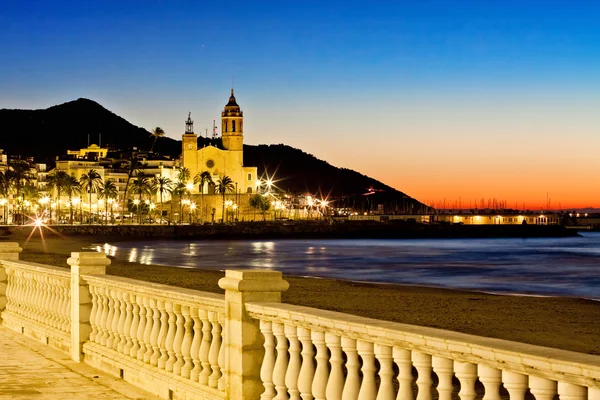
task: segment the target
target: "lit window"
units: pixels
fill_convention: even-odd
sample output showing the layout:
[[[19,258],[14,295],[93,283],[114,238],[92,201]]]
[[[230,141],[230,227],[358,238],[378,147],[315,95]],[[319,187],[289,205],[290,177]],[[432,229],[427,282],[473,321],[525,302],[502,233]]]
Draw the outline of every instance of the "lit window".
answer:
[[[252,180],[252,175],[253,174],[249,173],[247,175],[247,180],[250,181]]]

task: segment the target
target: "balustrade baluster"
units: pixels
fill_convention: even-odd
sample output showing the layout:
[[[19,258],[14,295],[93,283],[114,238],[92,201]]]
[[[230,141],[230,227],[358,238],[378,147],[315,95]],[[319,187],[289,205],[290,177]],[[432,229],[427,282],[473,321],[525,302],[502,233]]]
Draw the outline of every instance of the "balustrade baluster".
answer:
[[[553,400],[557,392],[557,382],[552,380],[534,376],[529,376],[529,382],[530,392],[534,395],[536,400]]]
[[[49,301],[48,302],[48,310],[50,315],[48,319],[48,325],[59,330],[61,326],[60,308],[59,305],[59,289],[53,280],[46,276],[42,278],[47,288]]]
[[[438,384],[437,388],[438,396],[439,400],[451,400],[452,398],[453,388],[452,379],[454,375],[454,364],[453,360],[440,357],[432,356],[432,364],[433,370],[436,374],[438,378]]]
[[[176,360],[173,344],[175,336],[176,328],[176,315],[173,309],[173,303],[169,301],[165,301],[165,307],[168,317],[168,328],[167,335],[165,341],[165,347],[167,351],[168,357],[165,363],[165,369],[168,373],[173,371],[173,366]]]
[[[585,400],[587,397],[587,388],[585,387],[568,383],[559,381],[558,384],[557,389],[559,396],[560,400]]]
[[[108,324],[110,312],[110,305],[109,290],[105,287],[99,287],[97,290],[102,299],[102,312],[100,316],[100,320],[98,324],[99,330],[96,342],[102,346],[106,346],[106,344],[109,334]]]
[[[194,366],[190,373],[190,379],[195,382],[199,381],[198,380],[199,374],[202,368],[199,357],[200,346],[202,339],[202,323],[199,317],[197,307],[192,307],[190,311],[190,315],[193,321],[193,338],[191,347],[190,351],[192,360]]]
[[[282,400],[287,399],[287,388],[285,384],[285,377],[288,364],[288,342],[284,330],[284,325],[281,323],[273,322],[272,327],[273,333],[277,341],[276,346],[277,355],[273,371],[273,381],[277,394],[275,397],[276,400]]]
[[[41,296],[40,300],[41,302],[41,306],[45,308],[44,313],[41,317],[41,320],[45,325],[52,326],[52,322],[53,314],[50,308],[50,291],[48,285],[42,276],[39,281],[43,284],[43,288],[41,290]]]
[[[376,398],[375,372],[376,372],[373,343],[359,340],[357,342],[357,349],[362,361],[362,366],[361,370],[363,374],[363,378],[358,398],[360,400],[372,400]]]
[[[165,369],[166,361],[168,360],[168,356],[165,344],[168,328],[168,315],[165,308],[165,301],[150,299],[150,306],[152,310],[152,327],[150,339],[151,348],[148,348],[148,352],[144,354],[144,362],[148,363],[161,369]]]
[[[135,356],[137,360],[144,362],[149,363],[152,352],[152,347],[150,341],[152,329],[152,319],[153,311],[150,305],[150,300],[147,295],[142,296],[137,296],[137,301],[140,308],[140,322],[138,328],[138,336],[140,344]],[[144,357],[147,352],[148,354],[148,358],[145,362]]]
[[[224,337],[225,333],[224,326],[225,328],[225,314],[219,312],[218,317],[218,321],[221,327],[221,338],[222,344],[221,342],[218,358],[218,363],[221,370],[221,376],[218,381],[218,390],[225,390],[227,382],[226,383],[227,373],[225,368],[226,366],[226,338]]]
[[[211,374],[211,368],[209,360],[210,347],[212,339],[211,332],[211,324],[208,318],[208,312],[205,310],[199,310],[199,316],[202,322],[202,341],[200,349],[200,359],[202,367],[202,370],[199,376],[199,383],[204,385],[208,385],[209,377]]]
[[[173,365],[173,373],[176,375],[181,375],[181,368],[184,364],[183,356],[182,351],[182,344],[184,336],[184,319],[182,313],[182,306],[179,304],[174,304],[173,309],[176,319],[175,323],[176,327],[175,335],[173,341],[173,351],[175,355],[176,360]]]
[[[375,344],[375,354],[380,364],[380,369],[379,373],[380,379],[380,383],[376,399],[379,400],[395,400],[393,384],[392,382],[394,374],[393,368],[392,347],[385,345],[381,345]]]
[[[37,276],[34,281],[33,306],[35,311],[34,320],[42,324],[47,325],[45,321],[47,313],[45,309],[46,305],[43,301],[43,295],[46,291],[46,288],[39,276]]]
[[[275,338],[273,334],[272,322],[260,320],[260,330],[264,337],[264,345],[265,353],[261,367],[260,374],[261,380],[265,389],[259,398],[262,400],[272,400],[276,395],[275,387],[273,381],[273,374],[275,366]]]
[[[110,349],[115,347],[119,340],[118,331],[117,332],[120,309],[120,302],[117,297],[117,293],[114,289],[110,289],[111,304],[111,308],[112,312],[110,323],[110,336],[107,341],[107,347]]]
[[[330,353],[329,364],[330,362],[330,373],[326,388],[326,399],[341,399],[344,383],[344,378],[342,366],[343,366],[343,360],[341,346],[341,341],[340,337],[328,332],[325,335],[325,341]]]
[[[60,280],[61,290],[61,294],[62,304],[61,302],[62,331],[69,333],[71,328],[70,311],[70,280]]]
[[[528,376],[509,371],[502,371],[502,379],[504,383],[504,387],[506,388],[510,395],[510,400],[524,400],[525,394],[528,388]]]
[[[482,400],[500,400],[499,388],[502,383],[502,372],[497,369],[482,365],[478,365],[478,372],[479,378],[483,385],[485,389],[485,394]]]
[[[412,359],[410,350],[401,349],[394,347],[393,350],[393,357],[394,361],[398,367],[399,371],[397,379],[399,383],[399,389],[397,395],[397,400],[413,400],[412,383],[413,379],[412,372]]]
[[[130,333],[131,338],[132,336],[132,346],[129,352],[129,356],[137,359],[137,354],[140,348],[144,347],[144,340],[143,335],[145,327],[145,317],[146,311],[143,305],[142,296],[133,294],[131,296],[131,301],[133,305],[133,316],[132,327]]]
[[[30,302],[31,291],[31,286],[32,278],[30,272],[25,272],[23,282],[24,282],[23,287],[23,315],[25,318],[32,319],[32,310]]]
[[[135,295],[125,292],[124,297],[126,301],[126,311],[125,309],[126,316],[123,329],[124,331],[125,342],[123,345],[122,350],[123,354],[129,356],[137,331],[137,324],[139,320],[134,323],[134,318],[137,313],[134,312],[135,302]]]
[[[285,377],[285,385],[288,390],[290,400],[301,400],[300,393],[298,389],[298,381],[301,365],[301,348],[297,333],[297,328],[292,325],[285,325],[284,332],[289,342],[289,362]]]
[[[209,361],[212,369],[212,373],[209,377],[209,386],[215,388],[218,386],[218,381],[221,376],[221,372],[218,358],[222,343],[221,334],[221,325],[218,320],[218,312],[209,312],[208,316],[212,326],[212,336],[211,345],[209,351]]]
[[[343,337],[341,339],[341,347],[346,354],[347,360],[346,364],[347,374],[342,394],[342,400],[357,400],[360,388],[360,378],[359,374],[360,362],[356,346],[356,340],[351,338]]]
[[[181,310],[182,316],[184,320],[184,335],[181,347],[181,354],[182,354],[184,363],[181,367],[181,376],[185,378],[190,378],[190,374],[193,366],[191,355],[191,346],[193,338],[192,324],[193,322],[190,315],[190,306],[182,306]]]
[[[313,400],[312,389],[312,383],[315,371],[314,366],[314,353],[310,330],[302,327],[298,327],[297,332],[298,338],[302,345],[302,349],[301,353],[302,359],[302,363],[298,379],[298,387],[302,400]]]
[[[312,394],[315,400],[322,400],[326,399],[326,387],[329,375],[328,364],[328,350],[326,345],[324,332],[312,331],[311,336],[313,343],[316,348],[316,368],[312,384]]]
[[[90,320],[89,318],[91,329],[89,339],[91,342],[95,342],[95,339],[98,332],[97,321],[97,316],[101,310],[98,303],[99,298],[97,292],[96,294],[96,289],[94,285],[89,285],[88,289],[92,298],[91,302],[92,308],[90,314]]]
[[[474,400],[476,397],[475,387],[475,383],[477,379],[477,367],[475,364],[459,362],[455,362],[455,376],[459,379],[460,383],[460,390],[459,395],[461,400]]]
[[[417,352],[412,352],[412,358],[413,364],[417,370],[418,374],[417,381],[416,381],[418,388],[417,400],[431,400],[432,396],[431,392],[432,382],[431,376],[432,368],[432,363],[431,356],[428,354]]]
[[[129,331],[125,326],[125,322],[127,315],[127,295],[124,291],[120,290],[118,292],[118,296],[120,303],[120,313],[118,322],[117,327],[118,336],[119,338],[115,346],[112,347],[120,353],[124,353],[124,347],[127,342],[126,337],[126,330]]]

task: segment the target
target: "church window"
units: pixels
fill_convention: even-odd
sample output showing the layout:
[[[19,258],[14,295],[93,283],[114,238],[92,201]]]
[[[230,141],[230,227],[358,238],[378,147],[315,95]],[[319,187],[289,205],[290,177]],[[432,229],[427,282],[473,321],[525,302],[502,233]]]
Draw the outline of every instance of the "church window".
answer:
[[[228,132],[227,124],[227,120],[225,120],[224,123],[224,132]]]
[[[253,174],[249,173],[247,175],[247,180],[250,181],[252,180],[252,175]]]
[[[252,188],[250,187],[247,188],[247,193],[250,194],[252,193]]]
[[[236,121],[234,120],[232,120],[232,132],[236,132]]]
[[[213,168],[215,164],[213,160],[208,160],[206,163],[207,168]]]

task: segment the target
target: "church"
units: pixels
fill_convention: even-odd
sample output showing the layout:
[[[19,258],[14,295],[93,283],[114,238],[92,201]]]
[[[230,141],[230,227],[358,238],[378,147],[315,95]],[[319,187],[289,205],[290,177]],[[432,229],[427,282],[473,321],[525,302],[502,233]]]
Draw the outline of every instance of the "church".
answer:
[[[237,189],[237,193],[251,193],[256,192],[257,168],[244,166],[243,161],[243,113],[237,103],[232,88],[230,98],[223,111],[221,121],[222,149],[211,145],[198,149],[197,140],[198,136],[193,132],[193,122],[189,115],[186,124],[186,130],[182,137],[182,166],[188,169],[192,178],[206,171],[210,174],[215,185],[224,176],[230,177]],[[209,185],[205,184],[202,190],[202,194],[210,194]],[[199,186],[195,185],[191,191],[193,195],[201,192]]]

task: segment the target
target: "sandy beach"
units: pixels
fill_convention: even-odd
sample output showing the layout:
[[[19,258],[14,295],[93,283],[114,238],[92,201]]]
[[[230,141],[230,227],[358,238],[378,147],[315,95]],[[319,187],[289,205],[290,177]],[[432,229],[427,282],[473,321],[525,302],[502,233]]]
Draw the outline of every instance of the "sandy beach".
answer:
[[[497,295],[473,292],[414,286],[359,283],[350,281],[284,276],[290,282],[290,289],[284,293],[283,301],[287,303],[336,311],[385,320],[444,329],[476,335],[510,340],[590,354],[600,355],[600,302],[568,297],[538,297]],[[187,269],[114,261],[107,269],[107,274],[212,292],[223,293],[216,283],[225,272],[194,269]],[[47,234],[43,242],[37,237],[27,241],[24,232],[17,231],[3,240],[19,242],[23,250],[21,260],[66,267],[66,260],[72,251],[80,251],[91,243],[99,243],[113,239],[100,237],[59,237]]]

